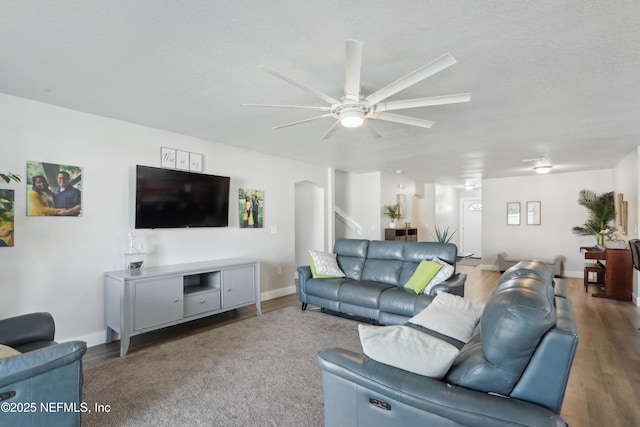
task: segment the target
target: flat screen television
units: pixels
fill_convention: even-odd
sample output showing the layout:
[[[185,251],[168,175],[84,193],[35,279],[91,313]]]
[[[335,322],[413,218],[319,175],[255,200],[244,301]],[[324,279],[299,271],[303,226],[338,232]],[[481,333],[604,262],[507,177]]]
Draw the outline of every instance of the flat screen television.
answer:
[[[136,165],[135,229],[160,228],[219,227],[228,227],[230,178],[228,177]]]

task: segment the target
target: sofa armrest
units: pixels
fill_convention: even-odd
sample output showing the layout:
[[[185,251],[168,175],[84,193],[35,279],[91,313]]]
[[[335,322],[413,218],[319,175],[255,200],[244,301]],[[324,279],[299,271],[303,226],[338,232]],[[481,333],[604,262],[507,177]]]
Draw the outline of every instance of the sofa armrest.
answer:
[[[308,279],[312,278],[312,274],[311,271],[310,266],[300,266],[297,268],[298,278],[299,296],[299,300],[304,303],[307,301],[306,284]]]
[[[428,294],[432,296],[436,296],[438,291],[444,291],[448,293],[464,297],[464,288],[467,277],[467,273],[456,273],[448,279],[434,286]]]
[[[82,341],[71,341],[46,347],[25,353],[21,355],[0,360],[0,387],[4,387],[41,374],[51,371],[63,366],[68,365],[80,360],[86,351],[86,343]]]
[[[437,416],[453,422],[445,424],[470,425],[480,427],[500,425],[567,426],[559,415],[543,407],[525,401],[503,397],[448,384],[442,381],[419,375],[377,362],[364,355],[346,350],[333,348],[321,351],[318,355],[318,363],[323,372],[323,392],[325,399],[325,407],[331,412],[340,413],[342,417],[360,410],[355,407],[347,407],[352,404],[347,397],[353,393],[357,393],[364,387],[368,396],[382,400],[391,400],[391,412],[397,406],[394,402],[403,405],[419,410],[410,412],[414,415],[420,411],[424,412],[424,421],[434,420]],[[341,381],[330,381],[327,376],[337,377]],[[403,422],[396,418],[397,423]],[[373,410],[380,410],[372,406]]]
[[[49,313],[40,312],[38,313],[32,313],[5,319],[0,320],[0,343],[12,347],[19,347],[23,345],[38,341],[53,341],[55,334],[55,324],[53,318]]]

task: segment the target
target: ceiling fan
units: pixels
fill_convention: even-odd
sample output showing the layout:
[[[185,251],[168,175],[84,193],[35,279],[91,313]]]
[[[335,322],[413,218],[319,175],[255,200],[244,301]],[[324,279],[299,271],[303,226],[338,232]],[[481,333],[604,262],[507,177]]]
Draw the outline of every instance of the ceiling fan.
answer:
[[[323,135],[322,139],[326,139],[341,125],[348,128],[361,126],[365,120],[381,120],[425,128],[431,128],[436,122],[402,115],[392,114],[388,111],[457,103],[470,102],[471,93],[467,93],[423,98],[382,102],[387,98],[453,65],[456,61],[451,55],[447,54],[367,96],[362,96],[360,84],[362,56],[362,42],[354,40],[346,40],[346,72],[345,95],[339,100],[325,94],[309,86],[284,75],[264,65],[258,68],[292,85],[309,92],[326,102],[328,106],[277,105],[267,104],[242,104],[246,106],[305,109],[321,111],[325,114],[273,127],[272,129],[279,129],[323,118],[333,117],[337,120],[330,129]],[[379,136],[376,131],[370,128],[374,135]]]

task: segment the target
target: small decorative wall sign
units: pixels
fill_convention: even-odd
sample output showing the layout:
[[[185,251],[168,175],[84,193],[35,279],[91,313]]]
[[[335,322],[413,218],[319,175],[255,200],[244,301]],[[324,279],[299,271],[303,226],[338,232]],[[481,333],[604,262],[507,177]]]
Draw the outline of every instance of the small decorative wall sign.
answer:
[[[176,150],[174,149],[162,147],[161,150],[161,167],[166,168],[175,168],[176,164]]]
[[[197,153],[189,153],[189,162],[190,160],[189,170],[197,172],[202,172],[203,168],[202,161],[202,155]]]
[[[263,211],[264,199],[263,190],[245,189],[239,187],[239,196],[238,203],[240,228],[263,228]]]
[[[183,170],[189,170],[189,152],[178,150],[176,150],[176,169]]]

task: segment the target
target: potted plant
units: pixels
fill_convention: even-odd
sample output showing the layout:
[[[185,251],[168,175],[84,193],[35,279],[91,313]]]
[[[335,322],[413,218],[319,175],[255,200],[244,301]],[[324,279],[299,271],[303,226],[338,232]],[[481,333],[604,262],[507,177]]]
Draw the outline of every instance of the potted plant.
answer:
[[[615,220],[614,192],[608,192],[599,195],[591,190],[581,190],[579,194],[578,204],[587,208],[589,212],[589,216],[586,222],[581,226],[576,226],[572,228],[573,234],[584,235],[591,235],[596,236],[598,245],[604,246],[605,235],[604,230],[609,229],[608,224]]]
[[[402,219],[402,216],[399,209],[399,204],[397,203],[394,205],[388,205],[384,206],[385,211],[384,214],[388,216],[389,216],[390,220],[389,228],[396,228],[396,221]]]
[[[439,243],[449,243],[457,230],[450,234],[449,233],[449,227],[447,226],[446,228],[442,229],[438,226],[437,225],[434,227],[435,231],[435,235],[432,234],[433,240]]]

